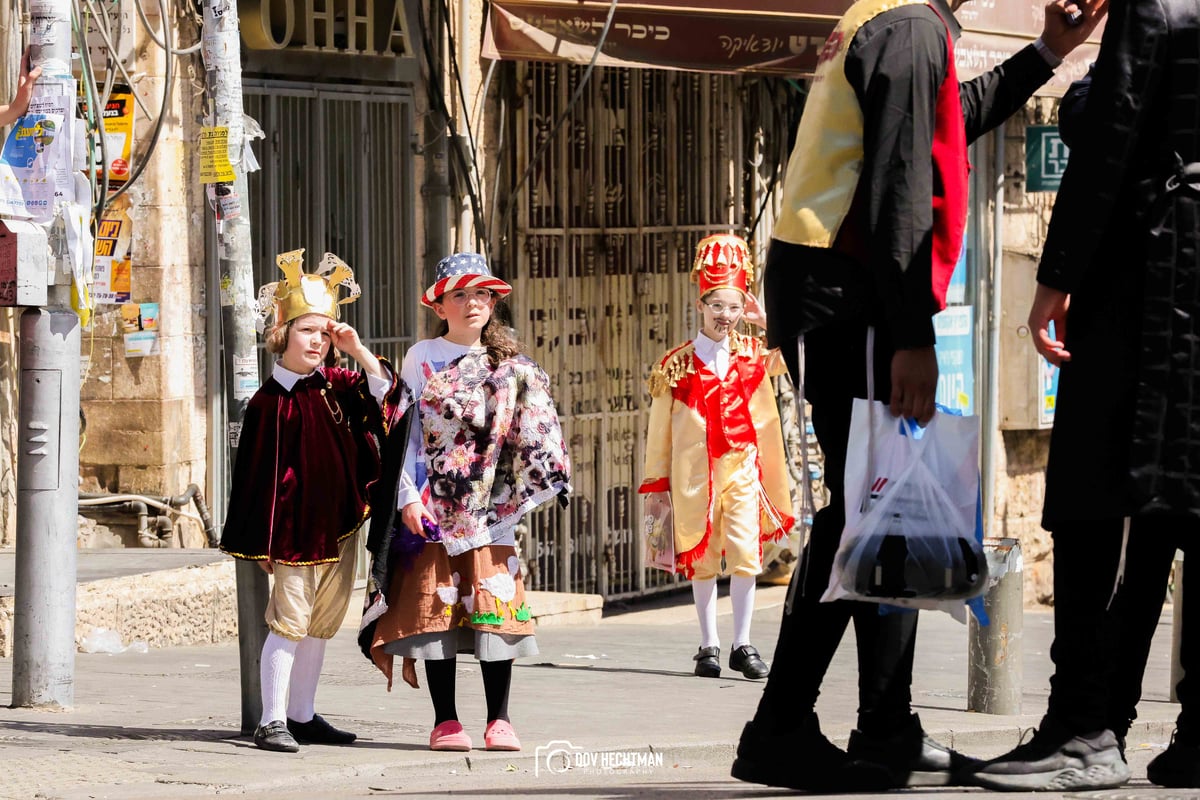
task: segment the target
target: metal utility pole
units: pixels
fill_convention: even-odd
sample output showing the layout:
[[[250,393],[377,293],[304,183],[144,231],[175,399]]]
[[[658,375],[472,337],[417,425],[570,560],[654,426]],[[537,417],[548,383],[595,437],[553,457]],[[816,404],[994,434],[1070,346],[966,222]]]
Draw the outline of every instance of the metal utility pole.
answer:
[[[1023,569],[1020,542],[1015,538],[984,539],[990,575],[994,576],[984,597],[984,607],[991,624],[983,626],[972,616],[969,622],[969,652],[967,710],[983,713],[1012,715],[1020,713],[1023,681],[1022,653],[1023,625]]]
[[[257,361],[251,238],[244,153],[245,143],[237,0],[205,0],[202,49],[211,106],[210,131],[215,136],[223,127],[228,145],[228,160],[233,169],[232,180],[221,180],[210,184],[209,200],[216,213],[217,245],[226,408],[226,437],[231,465],[235,461],[244,410],[259,383]],[[260,657],[268,631],[264,619],[268,593],[268,577],[256,564],[239,559],[236,563],[241,690],[241,731],[252,734],[261,717]]]
[[[20,394],[18,432],[18,477],[12,701],[14,706],[72,706],[74,698],[76,561],[80,367],[80,323],[70,304],[69,278],[66,285],[50,285],[47,308],[28,308],[21,317]],[[31,4],[31,28],[34,34],[31,50],[32,66],[44,68],[35,96],[66,86],[66,97],[75,97],[70,68],[72,32],[70,0],[45,0]],[[56,283],[63,279],[66,254],[62,235],[55,246]],[[62,135],[70,139],[74,117],[64,118]],[[61,216],[52,223],[62,231]]]

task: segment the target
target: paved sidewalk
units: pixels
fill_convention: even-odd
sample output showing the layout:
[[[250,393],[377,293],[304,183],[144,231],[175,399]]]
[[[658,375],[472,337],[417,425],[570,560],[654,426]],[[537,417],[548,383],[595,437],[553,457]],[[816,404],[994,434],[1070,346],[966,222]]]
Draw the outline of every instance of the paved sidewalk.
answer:
[[[662,752],[667,762],[657,775],[660,787],[649,794],[609,794],[590,789],[562,789],[562,797],[665,796],[662,781],[688,783],[680,763],[711,774],[716,783],[697,788],[697,797],[763,796],[762,791],[725,779],[739,731],[758,701],[763,685],[734,676],[708,681],[690,675],[697,636],[688,593],[657,601],[654,608],[611,616],[597,626],[547,627],[537,634],[542,655],[517,663],[510,709],[526,749],[521,753],[436,754],[426,748],[432,715],[427,693],[400,684],[388,695],[381,677],[356,648],[352,629],[343,630],[329,647],[317,707],[333,724],[358,732],[360,741],[353,747],[305,747],[299,755],[264,753],[240,737],[238,657],[236,644],[169,648],[142,654],[77,654],[74,710],[61,711],[0,708],[0,798],[160,798],[242,794],[274,797],[327,797],[426,796],[421,789],[471,774],[499,792],[517,796],[558,797],[546,786],[545,764],[535,764],[536,749],[557,740],[587,751]],[[997,753],[1015,744],[1022,729],[1036,724],[1045,704],[1052,623],[1048,613],[1028,612],[1023,637],[1025,676],[1024,716],[1000,717],[965,712],[968,630],[942,614],[922,615],[913,697],[927,729],[948,744],[979,754]],[[1164,615],[1147,675],[1142,720],[1130,741],[1158,746],[1168,738],[1177,707],[1167,702],[1170,615]],[[855,717],[856,677],[853,635],[848,635],[830,670],[818,709],[826,733],[843,744]],[[478,665],[464,657],[459,666],[458,709],[469,734],[482,746],[484,705]],[[768,658],[773,649],[785,588],[762,587],[754,623],[755,641]],[[0,707],[11,703],[11,659],[0,660]],[[720,618],[721,635],[729,642],[732,621],[727,613]]]

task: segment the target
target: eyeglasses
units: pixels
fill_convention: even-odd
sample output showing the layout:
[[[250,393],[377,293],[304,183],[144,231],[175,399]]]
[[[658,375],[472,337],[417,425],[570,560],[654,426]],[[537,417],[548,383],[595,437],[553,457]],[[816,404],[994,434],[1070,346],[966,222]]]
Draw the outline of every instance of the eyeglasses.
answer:
[[[485,287],[471,290],[458,290],[450,292],[443,296],[442,301],[451,303],[457,305],[465,305],[469,300],[473,300],[481,304],[487,304],[493,298],[493,292]]]
[[[734,316],[739,315],[744,311],[744,307],[740,305],[730,305],[719,302],[713,302],[709,303],[703,303],[716,315],[721,315],[727,311]]]

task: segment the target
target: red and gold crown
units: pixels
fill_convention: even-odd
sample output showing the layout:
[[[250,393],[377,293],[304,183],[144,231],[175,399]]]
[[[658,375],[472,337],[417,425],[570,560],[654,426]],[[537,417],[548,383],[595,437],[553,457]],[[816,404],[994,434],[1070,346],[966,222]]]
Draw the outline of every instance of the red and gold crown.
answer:
[[[733,234],[717,234],[705,238],[698,243],[692,275],[693,282],[697,283],[701,297],[712,291],[723,289],[734,289],[749,295],[753,282],[753,266],[749,248],[745,240]]]
[[[335,320],[340,317],[340,305],[355,301],[362,293],[354,278],[353,270],[337,256],[326,252],[315,274],[303,272],[303,248],[276,255],[276,263],[285,276],[284,280],[267,284],[260,288],[255,308],[261,318],[271,317],[271,324],[278,326],[309,313],[321,314]],[[338,286],[344,286],[348,292],[347,296],[339,298]]]

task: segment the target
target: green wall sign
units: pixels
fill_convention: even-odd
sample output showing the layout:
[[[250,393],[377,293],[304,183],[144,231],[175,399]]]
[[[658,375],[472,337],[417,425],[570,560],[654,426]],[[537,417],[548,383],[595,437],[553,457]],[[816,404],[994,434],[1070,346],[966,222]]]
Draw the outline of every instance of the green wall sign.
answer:
[[[1057,191],[1068,162],[1069,150],[1060,138],[1057,126],[1027,126],[1026,131],[1026,192]]]

